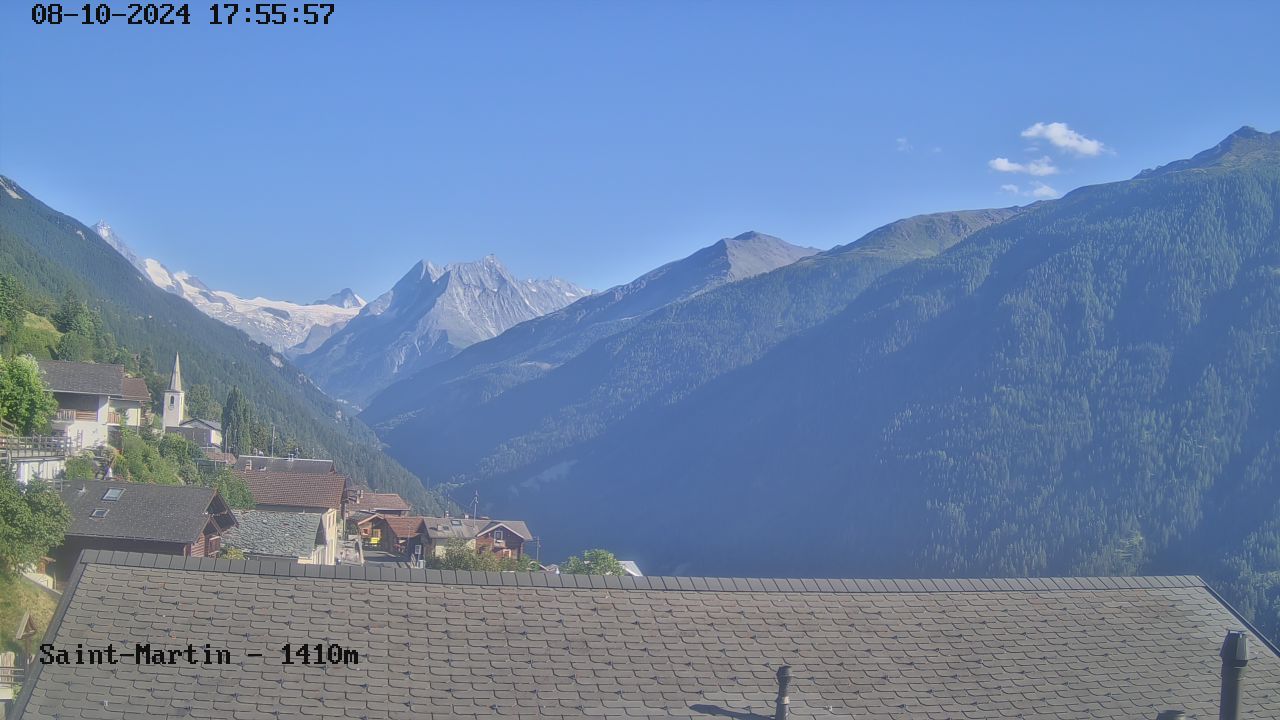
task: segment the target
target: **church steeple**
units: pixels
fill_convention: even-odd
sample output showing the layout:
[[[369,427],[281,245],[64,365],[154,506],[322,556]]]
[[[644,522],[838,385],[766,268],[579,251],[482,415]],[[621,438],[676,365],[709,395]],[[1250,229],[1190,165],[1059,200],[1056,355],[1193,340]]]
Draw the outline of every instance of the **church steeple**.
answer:
[[[174,392],[183,392],[180,363],[180,356],[175,352],[175,359],[170,384],[168,390]]]
[[[178,427],[185,419],[185,394],[182,386],[180,362],[179,356],[175,353],[175,360],[169,388],[164,392],[163,423],[165,428]]]

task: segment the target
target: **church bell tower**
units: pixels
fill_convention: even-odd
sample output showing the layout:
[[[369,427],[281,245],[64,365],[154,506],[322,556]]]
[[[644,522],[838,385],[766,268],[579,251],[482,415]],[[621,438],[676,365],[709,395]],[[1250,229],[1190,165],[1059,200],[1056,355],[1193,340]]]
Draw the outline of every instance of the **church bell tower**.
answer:
[[[175,353],[175,360],[170,385],[164,394],[163,407],[163,426],[167,428],[180,426],[185,418],[185,394],[182,387],[180,360],[179,356]]]

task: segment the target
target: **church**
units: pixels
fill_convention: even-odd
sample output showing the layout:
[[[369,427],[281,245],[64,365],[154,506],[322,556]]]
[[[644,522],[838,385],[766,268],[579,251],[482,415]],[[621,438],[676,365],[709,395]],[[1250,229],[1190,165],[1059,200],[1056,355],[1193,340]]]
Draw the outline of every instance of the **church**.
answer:
[[[222,433],[220,421],[204,418],[187,418],[179,355],[175,353],[174,367],[168,389],[164,392],[162,412],[162,418],[165,432],[180,435],[203,448],[222,446]]]

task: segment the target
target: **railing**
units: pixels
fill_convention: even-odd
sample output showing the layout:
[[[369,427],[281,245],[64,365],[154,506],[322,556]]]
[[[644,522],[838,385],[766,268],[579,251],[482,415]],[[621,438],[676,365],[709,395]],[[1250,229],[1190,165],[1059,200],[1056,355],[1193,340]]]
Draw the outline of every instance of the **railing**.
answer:
[[[64,458],[70,455],[74,448],[70,437],[62,436],[42,436],[22,437],[0,436],[0,454],[6,455],[10,461],[26,459],[51,458]]]
[[[84,410],[58,409],[55,415],[54,420],[58,422],[75,422],[79,421],[90,422],[95,422],[99,416],[96,410]]]
[[[0,666],[0,687],[10,687],[20,685],[24,682],[25,669],[17,667],[10,667]]]

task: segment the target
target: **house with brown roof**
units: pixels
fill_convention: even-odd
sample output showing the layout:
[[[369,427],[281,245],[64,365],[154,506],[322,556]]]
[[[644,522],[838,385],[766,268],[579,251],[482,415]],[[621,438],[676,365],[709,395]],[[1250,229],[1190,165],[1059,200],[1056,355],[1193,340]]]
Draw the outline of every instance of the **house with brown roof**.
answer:
[[[240,457],[232,471],[245,481],[254,498],[256,509],[284,512],[305,513],[317,513],[323,516],[326,549],[323,558],[323,564],[334,563],[339,544],[344,503],[349,482],[346,476],[334,472],[331,461],[322,461],[328,465],[303,461],[297,465],[283,465],[300,471],[285,471],[272,469],[280,466],[270,462],[284,458]],[[319,467],[327,467],[328,471],[319,471]],[[243,462],[247,460],[260,462]]]
[[[489,552],[504,558],[521,559],[524,555],[524,545],[534,538],[525,522],[516,520],[495,520],[485,517],[479,518],[446,516],[442,517],[424,517],[427,541],[425,545],[427,552],[442,557],[445,549],[452,544],[461,543],[479,552]]]
[[[957,580],[756,579],[700,577],[626,577],[418,570],[384,564],[326,567],[279,561],[232,561],[88,552],[43,639],[55,648],[100,647],[109,642],[182,650],[194,643],[196,663],[36,664],[15,707],[16,718],[105,719],[164,717],[308,720],[315,718],[657,718],[769,720],[781,704],[791,718],[880,718],[886,720],[1154,720],[1166,710],[1182,711],[1189,720],[1218,718],[1220,697],[1239,697],[1240,720],[1280,718],[1280,652],[1197,577],[1022,578]],[[322,641],[325,666],[281,663],[281,643]],[[226,662],[203,664],[204,644],[230,654]],[[779,673],[786,664],[788,692],[779,694]]]
[[[122,427],[139,428],[148,421],[152,398],[144,380],[126,375],[123,365],[43,360],[38,362],[42,377],[57,401],[58,409],[52,422],[54,432],[69,438],[76,447],[89,448],[107,444]]]
[[[378,493],[369,491],[362,488],[354,488],[349,495],[346,504],[347,517],[354,517],[361,513],[375,513],[385,516],[408,516],[412,510],[411,505],[396,493]]]
[[[220,551],[223,536],[237,524],[231,509],[216,490],[202,486],[115,482],[109,481],[70,481],[64,483],[60,494],[72,517],[62,545],[51,553],[55,563],[54,577],[60,581],[66,578],[80,553],[87,549],[95,549],[196,557],[216,557]]]
[[[419,516],[384,515],[365,512],[352,516],[352,520],[358,530],[361,541],[367,548],[395,553],[408,558],[416,557],[426,552],[428,544],[426,518]]]

